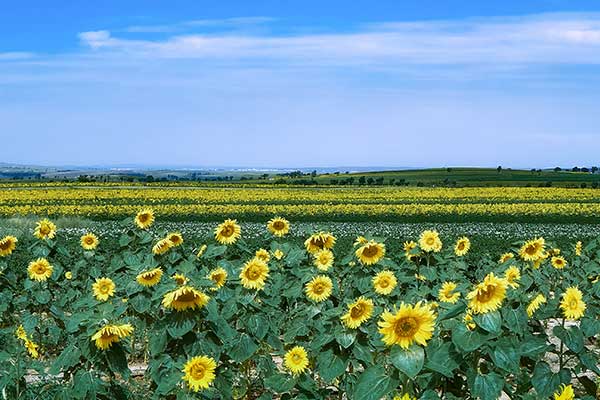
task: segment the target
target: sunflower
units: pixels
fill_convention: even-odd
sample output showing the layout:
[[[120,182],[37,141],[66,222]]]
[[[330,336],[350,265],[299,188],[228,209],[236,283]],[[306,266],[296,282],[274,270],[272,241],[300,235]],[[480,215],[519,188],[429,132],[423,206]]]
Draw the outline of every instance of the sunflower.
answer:
[[[405,252],[409,252],[417,247],[417,243],[414,241],[405,241],[403,244],[403,249]]]
[[[38,221],[35,229],[34,234],[37,238],[42,239],[53,239],[56,234],[56,225],[47,219],[43,219]]]
[[[95,342],[96,347],[101,350],[105,350],[111,347],[113,343],[119,342],[122,339],[130,335],[134,330],[133,326],[130,324],[116,325],[110,324],[106,325],[96,332],[90,339]]]
[[[383,270],[375,275],[372,281],[373,286],[376,293],[384,295],[389,295],[393,291],[397,284],[397,280],[393,272],[388,270]]]
[[[361,246],[369,242],[370,241],[363,236],[358,236],[355,241],[353,245],[354,247],[359,246]]]
[[[515,266],[512,266],[507,269],[506,269],[504,274],[504,278],[509,286],[512,288],[516,288],[520,287],[518,282],[521,278],[521,276],[519,268]]]
[[[268,230],[276,237],[282,237],[288,233],[290,229],[290,223],[286,219],[279,217],[275,217],[268,221],[267,226]]]
[[[454,251],[455,255],[459,256],[463,256],[467,254],[470,249],[471,245],[471,244],[470,240],[466,237],[461,237],[463,238],[458,239],[454,247]]]
[[[238,225],[236,220],[228,219],[222,223],[218,225],[215,229],[215,238],[220,244],[230,245],[236,242],[241,235],[241,227]]]
[[[171,242],[172,246],[173,247],[177,247],[183,244],[184,240],[182,234],[178,232],[173,232],[175,233],[169,233],[166,238],[167,239]]]
[[[84,250],[92,250],[96,249],[99,243],[98,237],[94,234],[92,233],[87,233],[81,237],[80,240],[81,245]]]
[[[216,361],[213,358],[205,356],[197,356],[188,360],[184,366],[183,370],[184,374],[182,378],[193,391],[197,392],[208,388],[215,378]]]
[[[276,249],[273,253],[273,257],[278,260],[281,260],[285,255],[283,251],[279,249]]]
[[[263,289],[265,285],[265,281],[269,275],[269,269],[268,265],[264,262],[256,258],[255,258],[245,263],[240,273],[239,277],[244,288],[249,289],[254,289],[259,290]]]
[[[578,240],[575,246],[575,255],[577,256],[581,256],[582,252],[582,242]]]
[[[403,394],[405,395],[399,396],[401,395],[397,395],[392,399],[395,400],[417,400],[416,398],[411,396],[407,393]]]
[[[316,302],[321,302],[327,299],[331,295],[332,291],[333,284],[330,278],[324,275],[319,275],[315,277],[305,285],[305,291],[308,298]]]
[[[508,261],[509,260],[514,259],[514,255],[512,252],[503,253],[498,262],[501,264],[502,264]]]
[[[309,253],[313,254],[320,250],[325,249],[331,250],[335,244],[336,239],[331,233],[325,232],[319,232],[313,234],[306,240],[304,244],[306,249]]]
[[[24,325],[19,325],[15,332],[15,336],[19,339],[24,341],[27,340],[27,334],[23,326]]]
[[[201,258],[205,251],[206,251],[208,245],[204,244],[202,245],[201,245],[196,254],[197,259],[198,258]]]
[[[558,392],[554,393],[554,400],[574,400],[575,398],[574,392],[572,386],[570,385],[565,385],[563,384],[560,389],[560,393]]]
[[[143,286],[150,287],[155,285],[159,283],[163,274],[163,270],[159,267],[148,271],[145,271],[137,275],[136,279],[139,284]]]
[[[92,286],[94,297],[99,301],[106,301],[110,297],[114,296],[115,288],[115,283],[109,278],[98,278]]]
[[[528,305],[526,309],[528,316],[531,318],[535,312],[539,309],[541,305],[546,303],[547,300],[543,294],[539,293],[537,296],[532,299],[532,300]]]
[[[322,271],[326,271],[332,266],[334,261],[334,257],[333,252],[327,249],[322,249],[313,254],[314,258],[313,263],[315,267]]]
[[[483,282],[479,283],[466,297],[470,300],[469,307],[476,314],[482,314],[497,310],[501,305],[505,297],[508,283],[503,279],[496,277],[492,272],[484,278]]]
[[[209,273],[208,278],[213,281],[215,286],[212,290],[217,290],[224,286],[225,283],[228,275],[226,270],[221,267],[217,267],[219,268],[214,269]]]
[[[462,293],[458,292],[454,292],[458,285],[454,282],[444,282],[438,292],[438,298],[440,301],[455,304],[459,299]]]
[[[545,252],[544,250],[545,242],[544,238],[539,238],[527,241],[519,250],[519,255],[523,260],[528,261],[536,261],[543,257]]]
[[[73,275],[71,271],[67,271],[66,273],[65,271],[65,277],[67,280],[71,280],[73,277]]]
[[[571,320],[576,320],[581,318],[584,314],[586,308],[586,304],[583,300],[583,295],[581,291],[576,287],[568,287],[562,297],[560,304],[560,308],[562,309],[564,317]]]
[[[188,282],[188,278],[184,275],[179,273],[172,275],[171,279],[175,280],[178,285],[184,285]]]
[[[469,309],[467,309],[467,310],[464,317],[463,316],[463,321],[468,330],[473,330],[476,328],[476,324],[473,322],[473,318],[472,311]]]
[[[551,258],[551,263],[554,268],[558,269],[562,269],[567,265],[567,261],[562,257],[558,256],[555,256]]]
[[[53,268],[50,264],[47,259],[43,258],[38,258],[38,259],[29,263],[28,268],[28,272],[30,279],[40,281],[46,281],[52,274]]]
[[[4,238],[0,240],[0,257],[5,257],[9,255],[15,250],[17,242],[18,242],[17,238],[13,236],[5,236]]]
[[[371,317],[374,309],[373,301],[362,296],[355,301],[355,302],[348,305],[348,309],[347,313],[342,316],[341,320],[346,327],[353,329],[357,328]]]
[[[153,210],[151,209],[144,209],[137,213],[137,214],[134,219],[135,224],[141,229],[146,229],[150,227],[153,223],[155,219]]]
[[[284,357],[284,363],[285,367],[291,371],[294,376],[300,374],[307,369],[309,362],[307,353],[304,347],[300,346],[296,346],[291,349],[287,351]]]
[[[199,290],[198,290],[190,286],[182,286],[174,290],[165,294],[162,301],[162,305],[166,308],[171,308],[177,311],[184,311],[188,309],[199,309],[205,306],[211,298]]]
[[[426,230],[421,233],[419,240],[419,245],[421,249],[427,252],[440,252],[442,248],[442,243],[439,237],[438,231],[432,230]]]
[[[372,240],[359,247],[355,252],[355,254],[362,264],[367,265],[371,265],[375,264],[382,259],[385,255],[385,245]]]
[[[40,356],[38,350],[39,346],[32,341],[28,339],[24,340],[24,345],[27,351],[32,358],[36,359]]]
[[[386,310],[381,316],[381,320],[378,322],[379,328],[379,333],[383,334],[382,341],[389,346],[396,344],[406,349],[415,342],[426,347],[428,340],[432,337],[434,329],[436,315],[427,304],[423,304],[419,302],[413,305],[401,303],[400,307],[394,314]]]
[[[169,239],[165,238],[160,240],[153,246],[152,250],[153,254],[157,255],[161,255],[165,253],[170,250],[173,246],[172,242]]]
[[[423,282],[427,280],[426,276],[425,276],[421,274],[416,274],[414,275],[417,280],[422,281],[423,281]]]
[[[265,249],[261,248],[255,252],[255,257],[262,261],[266,263],[268,263],[270,259],[270,255],[268,251]]]

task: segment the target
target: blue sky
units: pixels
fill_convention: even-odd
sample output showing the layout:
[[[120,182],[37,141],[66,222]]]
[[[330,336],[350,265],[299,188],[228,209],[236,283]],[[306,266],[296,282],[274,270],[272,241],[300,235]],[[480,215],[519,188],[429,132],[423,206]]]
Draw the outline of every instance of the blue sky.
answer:
[[[425,0],[417,1],[118,1],[84,2],[13,1],[4,5],[0,18],[0,140],[0,161],[53,165],[106,165],[110,164],[281,167],[320,166],[482,166],[543,167],[599,164],[596,150],[600,142],[600,2],[569,0],[492,1],[482,2]]]

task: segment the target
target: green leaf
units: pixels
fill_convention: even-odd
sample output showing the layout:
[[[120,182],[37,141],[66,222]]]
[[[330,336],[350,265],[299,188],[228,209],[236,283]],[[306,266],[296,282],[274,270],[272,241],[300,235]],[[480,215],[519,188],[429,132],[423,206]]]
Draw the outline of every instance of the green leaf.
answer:
[[[63,368],[69,368],[77,364],[81,356],[81,352],[79,348],[74,344],[70,344],[62,351],[60,355],[56,358],[49,371],[50,374],[55,375],[59,373]]]
[[[396,345],[391,348],[390,357],[391,361],[394,366],[410,378],[414,379],[424,366],[425,353],[422,347],[414,345],[405,350],[399,346]]]
[[[357,381],[354,388],[354,400],[379,400],[393,390],[397,383],[389,375],[382,366],[375,365],[368,368],[363,372],[362,372]]]
[[[502,310],[502,314],[505,322],[505,326],[511,331],[521,336],[526,331],[528,320],[528,318],[525,310],[521,306],[515,309],[509,307]]]
[[[341,331],[336,332],[335,337],[336,341],[344,348],[347,348],[351,346],[354,342],[356,338],[356,332],[349,332],[341,330]]]
[[[540,398],[548,398],[558,389],[561,383],[568,383],[570,380],[570,374],[564,370],[556,374],[553,373],[550,367],[547,363],[541,361],[536,364],[531,381],[533,386],[538,394]]]
[[[483,400],[497,400],[500,396],[503,385],[503,381],[502,377],[492,372],[486,375],[482,375],[478,374],[475,379],[474,384],[472,390],[472,395]]]
[[[132,239],[130,236],[125,233],[121,235],[119,239],[119,244],[121,247],[125,247],[131,243]]]
[[[458,356],[450,342],[446,342],[435,348],[432,344],[426,347],[427,353],[427,361],[425,364],[425,368],[440,373],[449,378],[454,377],[453,371],[460,365],[454,360]]]
[[[265,386],[272,391],[279,394],[285,393],[290,391],[294,387],[296,383],[296,379],[289,375],[279,374],[275,374],[270,376],[265,379]]]
[[[460,349],[466,352],[470,352],[477,349],[487,341],[488,337],[485,333],[480,332],[476,329],[471,331],[463,324],[458,324],[452,332],[452,342]]]
[[[151,355],[158,355],[162,353],[166,347],[167,341],[167,335],[163,333],[156,332],[154,335],[150,335],[149,344],[149,350]]]
[[[35,293],[35,297],[36,301],[40,304],[45,304],[49,303],[51,299],[51,295],[49,291],[47,290],[42,290]]]
[[[174,313],[170,318],[167,325],[167,330],[170,335],[174,338],[180,338],[184,335],[189,332],[193,329],[195,325],[195,321],[190,317],[184,314]]]
[[[114,372],[121,374],[124,378],[128,378],[130,374],[127,361],[126,356],[121,345],[116,345],[107,350],[106,353],[107,359],[110,369]]]
[[[584,348],[584,340],[583,335],[581,331],[577,326],[573,326],[569,328],[565,328],[561,326],[554,326],[553,332],[569,349],[576,353],[580,353]]]
[[[228,353],[233,360],[237,362],[242,362],[250,358],[258,348],[258,345],[253,341],[251,337],[246,334],[242,334],[231,343],[231,347]]]
[[[223,255],[226,251],[228,246],[224,245],[217,245],[211,244],[209,245],[208,245],[206,250],[202,256],[202,258],[209,259],[217,257]]]
[[[151,301],[146,297],[142,295],[138,295],[130,299],[130,303],[134,310],[140,314],[144,313],[150,309],[151,305]]]
[[[328,384],[336,378],[341,375],[346,371],[346,363],[330,349],[329,350],[319,353],[317,360],[317,369],[321,378],[325,380]]]
[[[487,331],[491,333],[498,334],[501,332],[502,319],[500,314],[497,310],[492,312],[490,312],[483,314],[479,315],[475,315],[473,319],[478,326]]]
[[[444,311],[440,311],[439,316],[437,320],[439,322],[456,317],[464,312],[466,308],[466,304],[462,302],[459,302],[459,303],[455,305],[449,309]]]
[[[246,320],[246,325],[249,333],[253,334],[256,338],[260,340],[264,338],[268,332],[269,328],[269,323],[266,317],[262,315],[258,314],[253,314]]]
[[[519,356],[516,349],[516,346],[508,341],[498,343],[491,354],[493,360],[495,365],[500,368],[506,371],[516,373],[519,371]]]

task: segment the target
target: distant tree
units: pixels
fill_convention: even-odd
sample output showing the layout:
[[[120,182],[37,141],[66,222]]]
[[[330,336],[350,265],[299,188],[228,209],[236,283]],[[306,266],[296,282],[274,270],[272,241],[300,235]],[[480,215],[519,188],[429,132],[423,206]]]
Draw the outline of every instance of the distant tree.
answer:
[[[311,177],[313,178],[317,176],[317,171],[315,170],[314,169],[311,173]]]
[[[372,185],[374,183],[374,179],[371,177],[370,176],[367,180],[367,184],[370,185]]]
[[[588,173],[589,173],[589,169],[587,167],[583,167],[582,169],[581,167],[581,172]]]
[[[497,173],[500,173],[502,170],[502,166],[498,166],[497,169]]]
[[[359,185],[364,185],[366,181],[366,180],[365,176],[360,176],[358,180]]]
[[[451,167],[447,167],[446,170],[448,173],[452,172],[452,168]]]
[[[586,182],[582,182],[580,185],[581,188],[587,188],[587,184]]]
[[[338,179],[331,179],[330,182],[331,185],[338,185],[339,181]]]
[[[598,181],[594,181],[595,182],[592,182],[591,186],[593,187],[591,188],[597,189],[599,187],[599,183]]]
[[[559,167],[555,167],[554,170],[554,172],[559,172],[563,170]]]
[[[377,179],[376,177],[376,181],[375,179],[377,185],[383,185],[384,179],[383,177],[378,177]]]
[[[350,177],[346,180],[350,186],[351,185],[354,183],[355,178],[354,177]]]
[[[571,171],[574,172],[580,172],[580,168],[578,167],[573,167]]]
[[[592,174],[593,173],[597,173],[598,172],[598,168],[597,166],[593,166],[591,169]]]

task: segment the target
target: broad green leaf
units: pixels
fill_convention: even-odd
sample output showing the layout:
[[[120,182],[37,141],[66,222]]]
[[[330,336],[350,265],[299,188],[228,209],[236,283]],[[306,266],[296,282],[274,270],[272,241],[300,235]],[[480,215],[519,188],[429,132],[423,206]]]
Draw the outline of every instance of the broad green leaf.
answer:
[[[336,378],[341,375],[346,371],[346,362],[343,360],[330,349],[329,350],[319,353],[317,360],[317,369],[319,376],[323,379],[328,383],[332,382]]]
[[[375,365],[368,368],[360,374],[354,388],[354,400],[379,400],[393,390],[397,383],[389,375],[382,366]]]
[[[424,366],[425,353],[422,347],[415,345],[412,346],[407,349],[404,349],[400,346],[394,345],[391,350],[390,355],[390,359],[393,365],[399,370],[413,380]]]
[[[475,379],[474,384],[472,390],[472,395],[483,400],[497,400],[500,396],[502,390],[503,384],[503,378],[500,376],[492,372],[491,372],[486,375],[482,375],[478,374]]]

